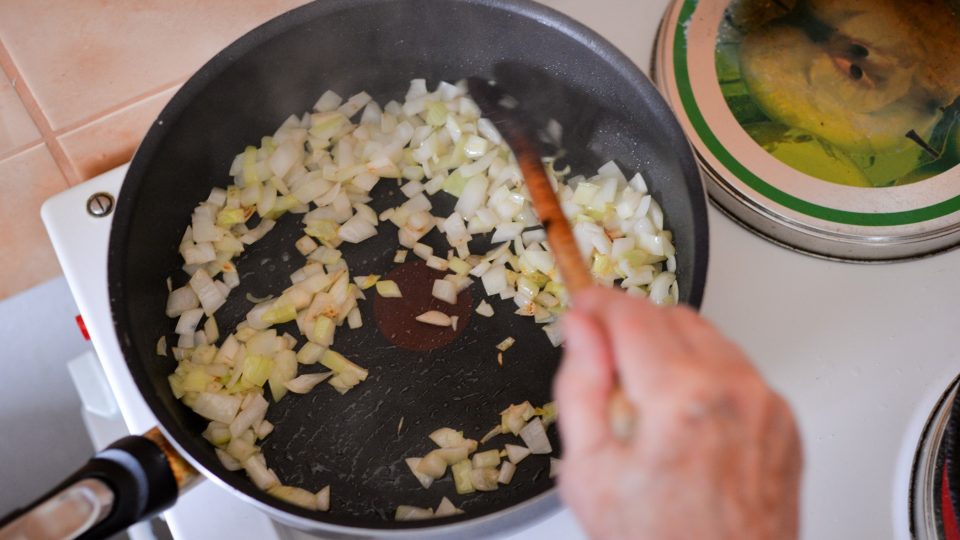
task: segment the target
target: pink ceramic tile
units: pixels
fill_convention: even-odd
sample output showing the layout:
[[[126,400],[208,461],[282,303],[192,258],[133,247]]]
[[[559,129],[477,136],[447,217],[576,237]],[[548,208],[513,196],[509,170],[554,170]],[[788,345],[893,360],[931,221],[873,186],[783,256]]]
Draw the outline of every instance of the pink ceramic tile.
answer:
[[[178,88],[172,88],[121,109],[58,137],[58,141],[68,162],[75,172],[74,177],[79,181],[89,179],[130,160],[138,145],[161,110],[175,93]]]
[[[41,220],[40,208],[45,199],[69,187],[45,145],[41,144],[0,161],[0,232],[0,253],[5,254],[0,259],[0,300],[61,274],[59,266]]]
[[[304,0],[125,0],[0,0],[0,38],[54,131],[75,127],[84,120],[152,94],[158,89],[184,79],[222,48],[250,29],[278,14],[304,3]]]
[[[17,94],[16,89],[4,73],[0,70],[0,157],[18,148],[40,140],[40,133]]]

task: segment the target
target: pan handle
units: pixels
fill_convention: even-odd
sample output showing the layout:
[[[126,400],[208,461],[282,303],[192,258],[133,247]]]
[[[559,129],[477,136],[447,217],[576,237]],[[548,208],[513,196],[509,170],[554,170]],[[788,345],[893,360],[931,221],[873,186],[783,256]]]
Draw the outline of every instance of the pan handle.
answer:
[[[38,540],[107,538],[174,505],[180,491],[189,487],[201,476],[177,454],[158,430],[155,428],[143,436],[130,436],[119,440],[100,452],[58,486],[32,504],[0,519],[0,540]]]

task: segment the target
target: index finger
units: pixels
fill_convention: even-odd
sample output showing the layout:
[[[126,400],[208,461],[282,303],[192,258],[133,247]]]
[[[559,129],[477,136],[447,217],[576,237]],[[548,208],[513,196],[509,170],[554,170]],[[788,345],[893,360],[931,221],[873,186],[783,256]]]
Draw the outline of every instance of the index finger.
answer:
[[[572,310],[590,316],[599,323],[605,334],[610,347],[623,390],[632,403],[640,404],[648,393],[658,387],[668,378],[671,371],[671,361],[687,353],[687,345],[664,310],[645,299],[631,297],[622,292],[598,287],[575,294]]]

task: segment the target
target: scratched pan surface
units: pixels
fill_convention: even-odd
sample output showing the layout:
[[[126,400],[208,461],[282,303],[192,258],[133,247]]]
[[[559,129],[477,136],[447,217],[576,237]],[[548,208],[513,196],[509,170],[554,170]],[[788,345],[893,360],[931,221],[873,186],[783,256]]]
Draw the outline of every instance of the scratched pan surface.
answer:
[[[353,275],[392,274],[405,294],[401,301],[369,297],[360,303],[365,325],[357,331],[339,330],[334,348],[370,370],[370,378],[342,397],[325,384],[306,396],[290,395],[269,408],[268,418],[277,427],[262,445],[268,462],[285,483],[314,490],[330,483],[333,495],[331,513],[313,513],[283,503],[259,492],[242,474],[225,471],[200,435],[204,423],[173,398],[165,380],[175,363],[153,354],[159,335],[172,335],[175,322],[164,317],[167,275],[184,284],[177,247],[195,205],[215,186],[226,186],[232,157],[276,128],[289,115],[305,112],[328,87],[345,96],[365,89],[381,103],[403,97],[410,78],[426,77],[431,85],[475,75],[497,78],[541,122],[554,117],[565,127],[564,144],[573,170],[588,173],[612,157],[628,172],[642,172],[665,209],[677,246],[682,300],[697,307],[702,296],[707,256],[706,208],[701,183],[687,143],[663,101],[635,66],[599,37],[573,21],[534,3],[491,0],[332,0],[308,5],[261,26],[215,57],[182,88],[159,117],[135,157],[119,198],[109,253],[110,296],[117,332],[133,378],[171,441],[205,474],[275,517],[305,529],[331,534],[386,534],[420,526],[420,534],[490,534],[500,527],[540,517],[557,506],[546,455],[524,460],[512,484],[492,493],[457,496],[449,476],[423,491],[402,460],[430,451],[429,432],[447,425],[478,439],[497,422],[500,409],[525,399],[539,405],[551,399],[551,380],[560,355],[532,319],[515,316],[512,301],[489,300],[497,314],[487,320],[472,311],[485,295],[479,282],[460,295],[458,331],[425,329],[412,322],[412,315],[441,305],[428,294],[436,273],[416,263],[394,264],[396,227],[386,222],[374,239],[341,248]],[[289,284],[288,275],[305,263],[292,244],[302,234],[298,216],[286,216],[268,236],[247,250],[237,262],[242,284],[216,316],[222,330],[229,329],[252,307],[244,296],[276,294]],[[447,495],[467,514],[430,523],[396,524],[389,521],[398,503],[433,507]],[[371,194],[378,212],[404,200],[393,180],[382,180]],[[442,193],[432,197],[437,216],[450,212],[454,201]],[[518,340],[498,366],[495,345],[510,335]],[[446,254],[445,241],[434,230],[425,241]],[[482,237],[471,244],[475,253],[487,247]],[[500,446],[515,439],[499,436],[492,444]],[[554,427],[550,429],[553,443],[559,448]]]

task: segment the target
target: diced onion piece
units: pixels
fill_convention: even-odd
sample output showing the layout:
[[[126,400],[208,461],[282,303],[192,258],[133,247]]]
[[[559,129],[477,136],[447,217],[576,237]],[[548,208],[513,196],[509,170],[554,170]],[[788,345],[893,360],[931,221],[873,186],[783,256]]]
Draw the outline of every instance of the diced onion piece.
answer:
[[[333,375],[333,371],[326,371],[328,372],[303,374],[287,382],[285,385],[287,389],[294,393],[301,394],[305,394],[310,392],[319,384],[323,382]]]
[[[495,467],[499,466],[500,460],[499,450],[494,449],[488,451],[475,453],[472,457],[472,465],[474,468]]]
[[[451,326],[451,320],[449,316],[439,311],[428,311],[416,317],[416,321],[440,327],[447,327]]]
[[[466,444],[466,440],[463,435],[463,431],[458,431],[451,428],[444,427],[436,430],[429,435],[429,437],[439,448],[447,448],[463,446]]]
[[[200,392],[197,397],[192,406],[193,411],[207,419],[229,424],[233,421],[237,414],[242,400],[241,396],[220,394],[208,392]]]
[[[253,397],[250,404],[243,409],[229,425],[230,432],[232,437],[237,437],[249,429],[256,423],[262,421],[266,413],[269,404],[259,393],[251,394]]]
[[[280,484],[279,480],[272,470],[270,470],[257,458],[259,457],[255,455],[248,458],[243,462],[243,466],[251,480],[259,489],[266,491]]]
[[[397,284],[391,280],[383,280],[376,283],[376,288],[377,292],[381,297],[388,298],[399,298],[403,296]]]
[[[415,255],[416,255],[425,261],[431,257],[433,253],[433,248],[428,245],[420,243],[416,243],[412,249]]]
[[[453,465],[451,469],[454,480],[457,493],[462,495],[472,493],[476,491],[472,483],[472,466],[469,460],[464,460]]]
[[[525,444],[533,454],[548,454],[552,452],[552,447],[546,434],[544,427],[540,418],[533,418],[519,433]]]
[[[366,380],[369,372],[347,359],[343,355],[331,350],[327,350],[322,357],[321,362],[324,366],[330,369],[335,373],[339,375],[345,373],[349,373],[355,376],[361,381]]]
[[[419,472],[418,468],[423,458],[407,458],[405,462],[424,489],[429,489],[435,479],[432,476]]]
[[[559,459],[551,457],[550,460],[550,467],[549,478],[554,478],[560,474],[562,461]]]
[[[434,512],[434,517],[439,518],[462,514],[465,512],[457,507],[446,497],[443,498]]]
[[[524,403],[513,405],[501,412],[501,425],[504,431],[517,435],[524,426],[527,421],[534,416],[535,411],[532,405],[528,401]]]
[[[490,268],[487,272],[483,274],[481,279],[487,295],[492,296],[500,293],[508,287],[506,269],[503,265],[498,265]]]
[[[353,279],[357,286],[364,290],[368,289],[376,284],[381,277],[378,275],[368,275],[366,276],[355,276]]]
[[[359,308],[355,307],[349,311],[347,318],[348,325],[350,329],[355,329],[359,328],[363,325],[361,312],[360,312]]]
[[[433,518],[434,516],[433,510],[429,508],[423,508],[405,505],[401,505],[397,507],[395,514],[395,521],[409,521],[429,519]]]
[[[431,268],[441,271],[445,271],[448,269],[449,265],[448,261],[445,259],[431,255],[426,261],[426,265]]]
[[[326,486],[316,493],[316,505],[318,511],[329,511],[330,505],[331,490],[330,485]]]
[[[266,420],[262,420],[254,429],[254,432],[258,439],[263,439],[273,431],[274,425],[270,422]]]
[[[161,336],[158,340],[156,346],[156,354],[159,356],[167,356],[167,343],[166,336]]]
[[[495,314],[492,306],[482,299],[475,311],[482,316],[487,317],[491,317]]]
[[[530,449],[524,446],[510,444],[506,444],[504,448],[505,448],[509,462],[516,464],[520,463],[525,458],[531,454]]]
[[[479,491],[495,491],[498,487],[498,479],[499,473],[496,468],[490,467],[484,467],[480,468],[474,468],[471,472],[471,483],[474,488]]]
[[[313,238],[305,235],[296,241],[295,246],[298,251],[303,255],[307,255],[319,247],[319,245],[315,242]]]
[[[398,264],[405,263],[408,252],[407,250],[403,250],[401,249],[396,252],[393,262]]]
[[[510,461],[506,461],[501,464],[497,481],[502,484],[507,485],[511,482],[516,470],[516,466]]]
[[[317,510],[317,498],[315,494],[301,488],[283,485],[279,485],[267,490],[269,494],[275,497],[295,505],[311,510]]]
[[[451,326],[452,330],[456,331],[459,320],[459,316],[451,316],[450,318],[451,322]]]
[[[556,421],[557,411],[555,402],[548,402],[540,408],[535,409],[535,413],[540,416],[545,428]]]
[[[512,337],[507,337],[496,346],[497,349],[503,352],[507,350],[515,343],[515,339]]]
[[[432,296],[446,303],[454,305],[457,303],[457,298],[458,292],[455,285],[449,281],[442,279],[433,281]]]
[[[207,272],[201,268],[194,273],[190,280],[190,286],[196,294],[205,313],[209,316],[214,314],[226,301],[226,297],[216,285]]]
[[[339,228],[338,233],[339,238],[350,243],[359,243],[376,235],[377,231],[376,227],[370,223],[358,214],[352,217]]]
[[[178,317],[188,310],[196,308],[200,306],[200,302],[194,290],[189,286],[185,286],[171,291],[168,297],[166,308],[166,313],[167,317],[172,318]]]
[[[415,472],[436,479],[440,478],[445,474],[448,463],[440,451],[434,450],[424,456],[416,466]]]
[[[237,471],[243,469],[242,463],[220,448],[216,448],[215,452],[222,465],[229,471]]]

